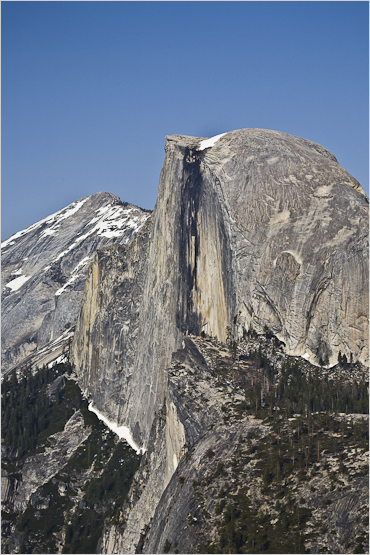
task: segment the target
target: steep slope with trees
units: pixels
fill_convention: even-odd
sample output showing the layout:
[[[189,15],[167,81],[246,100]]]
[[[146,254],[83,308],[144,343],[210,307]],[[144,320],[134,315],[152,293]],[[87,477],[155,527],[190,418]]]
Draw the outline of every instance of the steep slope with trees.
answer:
[[[5,379],[1,410],[12,425],[3,431],[5,471],[5,549],[50,552],[157,553],[360,552],[368,550],[368,370],[368,201],[359,184],[338,164],[334,156],[320,145],[275,131],[244,129],[210,139],[174,135],[168,138],[154,214],[139,214],[135,234],[116,236],[122,225],[108,231],[103,216],[111,210],[126,210],[120,204],[93,208],[97,215],[86,226],[98,226],[97,236],[120,244],[88,243],[89,267],[85,251],[69,263],[68,282],[51,286],[52,296],[62,298],[84,266],[84,290],[75,306],[76,331],[66,326],[70,309],[50,308],[52,316],[37,316],[37,329],[52,333],[35,344],[30,323],[25,319],[27,353],[18,348],[8,326],[4,330],[9,354],[16,357],[17,371]],[[16,265],[4,296],[32,303],[30,275]],[[87,407],[105,419],[114,430],[123,430],[140,455],[106,432]],[[58,255],[57,263],[70,254],[88,233],[79,228],[76,237]],[[56,225],[85,209],[88,200],[59,215]],[[56,235],[54,226],[34,241]],[[13,256],[28,256],[15,246]],[[25,358],[34,348],[39,358]]]

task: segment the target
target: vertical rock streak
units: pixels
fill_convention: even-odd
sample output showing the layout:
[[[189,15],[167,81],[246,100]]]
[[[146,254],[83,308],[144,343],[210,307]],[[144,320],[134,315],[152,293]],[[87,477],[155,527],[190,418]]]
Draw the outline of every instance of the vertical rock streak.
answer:
[[[202,186],[202,177],[200,171],[200,161],[195,152],[186,147],[184,156],[183,165],[182,190],[179,198],[180,204],[180,215],[179,252],[179,307],[176,318],[178,327],[182,332],[199,333],[200,323],[194,300],[194,293],[197,289],[197,263],[199,247],[198,226],[199,205]]]
[[[79,377],[97,409],[118,424],[130,428],[134,441],[146,450],[149,473],[147,485],[137,502],[133,499],[125,530],[122,535],[114,527],[108,530],[103,543],[104,549],[130,553],[136,549],[142,528],[148,524],[163,493],[183,455],[185,443],[198,437],[200,430],[192,426],[190,415],[179,412],[176,398],[169,392],[167,372],[174,352],[184,347],[187,333],[198,334],[203,330],[225,342],[228,325],[232,328],[234,339],[252,324],[261,333],[265,324],[286,343],[289,354],[309,356],[312,362],[326,356],[335,363],[339,350],[365,362],[368,356],[366,331],[368,324],[367,270],[361,257],[367,237],[365,230],[347,252],[348,247],[365,221],[356,212],[357,202],[365,212],[367,199],[353,185],[353,181],[326,150],[304,140],[277,133],[258,130],[242,130],[225,134],[212,148],[198,151],[199,139],[180,136],[168,137],[155,211],[131,246],[107,250],[93,260],[96,267],[89,271],[75,342],[75,363]],[[307,178],[307,161],[318,167]],[[343,195],[349,207],[341,206]],[[336,221],[336,209],[342,221]]]

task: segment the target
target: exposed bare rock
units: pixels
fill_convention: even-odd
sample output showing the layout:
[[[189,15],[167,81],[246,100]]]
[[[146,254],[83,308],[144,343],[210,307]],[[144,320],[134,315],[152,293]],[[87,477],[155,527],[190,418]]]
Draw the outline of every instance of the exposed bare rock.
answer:
[[[135,240],[128,254],[127,247],[122,245],[115,245],[97,252],[88,271],[82,305],[78,319],[73,347],[73,358],[80,384],[86,395],[90,397],[95,407],[112,421],[129,427],[137,444],[146,450],[148,437],[153,419],[153,407],[158,400],[156,396],[157,382],[162,381],[159,394],[163,399],[164,381],[159,372],[148,373],[137,370],[141,357],[145,355],[147,349],[152,347],[151,338],[145,339],[144,334],[149,334],[148,323],[143,317],[142,301],[147,273],[147,264],[151,221],[149,221]],[[167,348],[164,341],[156,349]],[[147,435],[143,437],[143,429]]]
[[[184,155],[184,170],[190,165],[197,174],[192,189],[192,217],[186,220],[191,229],[187,257],[189,268],[193,267],[194,283],[190,283],[188,295],[193,300],[199,323],[211,334],[223,339],[225,321],[230,326],[230,314],[238,316],[239,333],[251,324],[261,332],[266,323],[285,343],[290,354],[299,355],[308,354],[312,363],[328,356],[330,364],[336,362],[339,351],[366,363],[368,359],[368,201],[360,185],[337,162],[334,156],[322,147],[306,140],[273,131],[254,129],[245,129],[224,134],[211,148],[198,152],[193,139],[177,136],[168,137],[167,157]],[[216,260],[223,263],[226,256],[231,256],[220,280],[214,279],[212,272],[216,266],[209,257],[210,242],[203,221],[208,204],[206,198],[216,197],[208,220],[221,222],[216,227],[226,230],[225,248],[218,246]],[[228,318],[223,317],[223,325],[218,324],[222,314],[226,314],[221,292],[231,291],[227,296]],[[180,205],[186,205],[187,180],[184,173]],[[208,301],[201,299],[212,299],[212,309],[205,306]]]
[[[164,479],[166,472],[166,420],[165,411],[161,410],[154,420],[147,450],[139,470],[136,474],[134,484],[131,488],[127,505],[122,509],[121,520],[125,525],[114,525],[106,527],[101,540],[99,553],[135,553],[139,542],[141,533],[146,527],[155,510],[162,495],[164,487]]]
[[[76,411],[66,424],[63,431],[55,434],[49,438],[50,446],[45,448],[45,451],[30,458],[25,461],[22,471],[22,480],[14,496],[14,510],[17,512],[25,510],[32,494],[41,486],[52,478],[66,463],[81,444],[89,437],[91,429],[84,427],[84,422],[80,411]]]
[[[148,450],[143,457],[128,504],[122,511],[121,520],[125,525],[106,526],[98,552],[107,553],[177,553],[218,552],[231,542],[226,552],[236,553],[232,533],[222,532],[228,521],[225,512],[229,504],[235,507],[235,517],[246,511],[250,528],[234,533],[251,538],[253,527],[263,528],[270,541],[282,536],[281,548],[289,546],[289,553],[305,548],[310,552],[335,552],[353,552],[353,547],[367,541],[368,451],[364,445],[351,448],[347,440],[343,448],[343,436],[322,428],[324,415],[316,414],[315,433],[307,435],[307,425],[302,426],[305,448],[297,450],[297,418],[283,419],[278,429],[269,417],[263,421],[244,409],[246,405],[238,374],[253,376],[255,385],[264,381],[262,373],[258,376],[253,359],[234,361],[226,345],[209,338],[192,337],[184,339],[184,347],[175,353],[168,374],[167,402],[158,413],[153,425]],[[159,476],[167,475],[165,465],[170,449],[166,429],[172,429],[174,408],[185,433],[185,441],[178,464],[161,496]],[[263,355],[270,353],[274,343],[263,338],[252,339],[238,345],[238,357],[243,352],[252,352],[260,345]],[[265,485],[264,471],[266,466],[280,459],[289,470],[283,477]],[[368,415],[345,414],[328,417],[330,421],[344,422],[343,430],[351,428],[351,423],[368,419]],[[292,360],[277,346],[271,358],[277,363]],[[290,520],[289,535],[284,529],[284,517]],[[301,359],[300,364],[310,372],[313,367]],[[318,440],[321,446],[320,461],[316,460]],[[284,417],[275,412],[276,423]],[[161,497],[154,509],[153,503],[156,497]],[[291,446],[292,433],[295,437],[293,450]],[[295,451],[295,465],[291,458]]]
[[[116,531],[106,533],[104,549],[133,551],[138,540],[138,529],[153,516],[153,509],[183,457],[185,442],[199,438],[197,419],[192,415],[189,425],[178,399],[174,399],[166,371],[170,367],[173,353],[189,349],[185,344],[186,335],[204,332],[225,342],[231,329],[235,340],[251,327],[262,333],[266,325],[285,344],[287,353],[305,358],[318,366],[320,358],[328,364],[337,363],[339,351],[350,360],[368,363],[368,200],[361,187],[337,162],[334,156],[324,148],[304,139],[273,131],[245,129],[227,133],[211,141],[177,135],[167,137],[166,154],[160,180],[156,207],[150,222],[128,247],[116,247],[97,253],[88,275],[73,347],[73,356],[79,381],[97,409],[119,424],[129,427],[134,439],[143,449],[149,449],[154,424],[164,403],[166,407],[165,449],[162,436],[148,463],[154,486],[147,485],[145,492],[130,514],[128,523],[140,515],[140,526],[128,526],[120,540]],[[158,482],[158,468],[167,468]]]
[[[112,423],[127,427],[143,454],[127,498],[112,519],[106,521],[99,543],[100,552],[121,553],[192,552],[238,548],[244,540],[252,551],[258,530],[250,530],[248,522],[259,523],[268,539],[261,537],[260,551],[266,551],[265,540],[282,552],[285,525],[298,550],[338,549],[344,540],[347,551],[367,545],[364,524],[366,457],[363,421],[343,414],[338,416],[321,390],[308,402],[300,400],[298,416],[297,383],[320,374],[327,391],[345,391],[351,404],[363,411],[366,386],[364,364],[368,364],[368,200],[358,182],[343,169],[328,150],[307,140],[274,131],[246,128],[209,139],[175,135],[168,137],[155,211],[152,215],[121,204],[115,196],[100,194],[82,200],[5,241],[4,356],[6,368],[31,360],[47,364],[65,353],[77,318],[71,351],[78,381],[93,407]],[[8,488],[18,509],[23,510],[35,486],[35,464],[44,457],[45,481],[62,462],[64,449],[74,450],[80,441],[77,431],[73,440],[57,435],[56,449],[41,455],[22,468],[28,486]],[[234,505],[239,511],[235,537],[230,533],[225,515]],[[338,454],[346,436],[355,456],[347,449],[345,464]],[[293,381],[290,398],[284,400],[283,387],[289,388],[288,372]],[[66,480],[58,480],[59,496],[64,498]],[[324,519],[328,529],[318,537]],[[324,517],[322,504],[332,507]],[[347,412],[346,400],[339,409]],[[275,504],[268,501],[272,490]]]
[[[52,215],[15,234],[2,243],[2,371],[7,370],[25,363],[26,358],[35,354],[41,347],[54,340],[75,322],[81,302],[87,269],[96,249],[115,242],[126,244],[130,242],[145,221],[150,216],[149,212],[121,202],[119,198],[109,193],[97,193],[91,196],[81,199]],[[27,362],[33,362],[30,358]]]

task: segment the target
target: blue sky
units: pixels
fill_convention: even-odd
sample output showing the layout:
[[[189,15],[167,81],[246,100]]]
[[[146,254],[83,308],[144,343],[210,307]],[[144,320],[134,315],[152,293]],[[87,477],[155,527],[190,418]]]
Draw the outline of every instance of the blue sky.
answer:
[[[65,2],[14,2],[2,1],[2,239],[82,197],[101,191],[113,192],[123,200],[147,208],[154,208],[164,155],[165,135],[177,133],[205,137],[245,127],[275,129],[315,141],[333,152],[340,164],[360,182],[368,194],[369,111],[368,2]]]

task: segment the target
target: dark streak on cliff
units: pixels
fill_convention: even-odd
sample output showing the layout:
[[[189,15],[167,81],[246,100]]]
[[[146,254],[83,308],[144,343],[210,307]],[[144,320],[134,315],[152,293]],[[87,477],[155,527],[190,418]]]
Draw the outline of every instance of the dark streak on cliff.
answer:
[[[178,327],[183,333],[187,332],[197,334],[200,332],[201,322],[201,316],[197,314],[194,306],[193,295],[194,289],[197,289],[197,258],[199,251],[198,219],[200,200],[203,187],[203,182],[200,167],[200,161],[197,153],[193,150],[185,147],[183,173],[183,178],[184,188],[182,194],[183,201],[181,205],[180,220],[179,249],[179,306],[176,318],[176,323]]]

